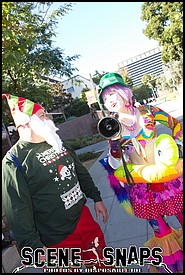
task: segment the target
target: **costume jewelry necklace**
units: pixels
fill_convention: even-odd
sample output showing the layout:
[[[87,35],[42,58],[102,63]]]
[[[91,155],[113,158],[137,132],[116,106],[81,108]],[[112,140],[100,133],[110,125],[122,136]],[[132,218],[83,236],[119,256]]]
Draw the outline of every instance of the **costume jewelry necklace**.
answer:
[[[132,107],[132,115],[134,116],[134,120],[132,124],[130,125],[127,124],[121,120],[121,122],[128,131],[130,131],[130,137],[133,145],[138,155],[143,155],[146,161],[146,154],[144,148],[142,146],[137,140],[134,135],[134,132],[137,127],[137,119],[136,108]]]
[[[134,132],[137,126],[137,121],[136,110],[133,106],[132,108],[132,115],[134,118],[134,120],[132,124],[130,125],[126,124],[121,118],[120,120],[124,127],[129,131],[130,131],[130,137],[133,145],[138,155],[140,154],[140,148],[139,144],[134,135]]]
[[[124,122],[123,121],[121,118],[121,122],[128,131],[134,131],[136,129],[137,125],[137,119],[136,110],[133,106],[132,109],[132,116],[134,116],[134,120],[132,124],[130,125],[129,125]]]

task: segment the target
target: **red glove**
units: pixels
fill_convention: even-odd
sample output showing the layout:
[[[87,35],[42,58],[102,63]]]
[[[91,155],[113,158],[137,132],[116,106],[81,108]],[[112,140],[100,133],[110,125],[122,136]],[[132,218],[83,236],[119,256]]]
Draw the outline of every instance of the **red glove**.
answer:
[[[120,141],[118,140],[110,140],[109,142],[111,150],[111,155],[116,158],[120,158],[121,157],[120,148],[119,150],[119,145]]]

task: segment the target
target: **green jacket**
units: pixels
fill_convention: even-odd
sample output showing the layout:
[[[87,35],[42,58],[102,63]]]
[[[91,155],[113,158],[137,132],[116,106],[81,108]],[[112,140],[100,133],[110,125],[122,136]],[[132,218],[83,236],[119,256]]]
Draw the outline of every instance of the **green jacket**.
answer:
[[[73,232],[80,217],[82,208],[86,201],[86,197],[90,198],[97,202],[102,200],[99,191],[95,186],[91,177],[87,170],[78,159],[74,152],[64,145],[58,155],[52,147],[45,142],[39,143],[32,143],[19,140],[10,150],[17,158],[23,169],[23,173],[17,168],[14,162],[7,153],[3,159],[2,168],[2,173],[3,177],[2,181],[3,205],[11,228],[14,234],[20,248],[25,246],[29,246],[33,248],[41,247],[55,244],[60,242]]]

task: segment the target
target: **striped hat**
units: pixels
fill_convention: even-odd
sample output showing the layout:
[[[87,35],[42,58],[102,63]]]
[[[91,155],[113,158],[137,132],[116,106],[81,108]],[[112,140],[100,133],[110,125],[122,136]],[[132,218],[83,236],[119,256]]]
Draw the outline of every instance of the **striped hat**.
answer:
[[[42,106],[27,99],[8,94],[2,94],[2,98],[5,98],[6,96],[11,112],[12,116],[17,127],[21,125],[24,125],[28,123],[30,119],[30,117],[38,111],[39,110],[44,108]]]

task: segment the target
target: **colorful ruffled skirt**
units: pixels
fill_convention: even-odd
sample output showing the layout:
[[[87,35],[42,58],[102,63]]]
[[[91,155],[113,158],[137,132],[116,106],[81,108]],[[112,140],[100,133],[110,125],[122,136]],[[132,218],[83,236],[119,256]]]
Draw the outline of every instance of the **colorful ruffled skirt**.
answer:
[[[147,241],[144,245],[152,249],[152,248],[157,247],[161,247],[163,250],[162,254],[163,258],[163,263],[165,264],[169,271],[168,271],[163,267],[165,266],[159,267],[150,266],[150,272],[153,273],[182,273],[183,271],[183,247],[182,240],[183,234],[182,229],[176,230],[170,227],[171,231],[171,232],[166,233],[163,237],[157,237],[155,233],[155,231],[153,237]]]
[[[147,184],[143,183],[137,184],[131,187],[129,191],[130,196],[134,213],[137,217],[149,220],[152,219],[156,219],[159,225],[160,229],[160,234],[154,231],[154,236],[145,243],[145,245],[151,248],[157,247],[161,247],[163,251],[162,255],[163,257],[163,263],[174,273],[179,273],[183,272],[183,256],[182,239],[183,237],[182,230],[176,230],[168,225],[163,221],[162,216],[169,216],[176,215],[183,212],[183,179],[180,177],[177,179],[159,184]],[[159,273],[168,273],[163,267],[157,267],[157,269],[151,265],[150,272]]]
[[[132,204],[133,210],[134,208],[134,213],[137,217],[149,220],[150,219],[154,219],[160,216],[166,215],[169,216],[175,215],[183,210],[183,179],[180,177],[177,179],[162,183],[158,184],[158,183],[151,184],[141,183],[136,184],[130,188],[129,192]]]

